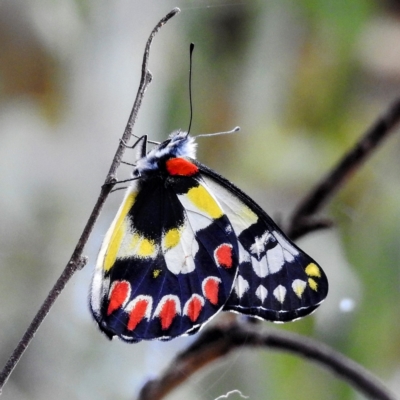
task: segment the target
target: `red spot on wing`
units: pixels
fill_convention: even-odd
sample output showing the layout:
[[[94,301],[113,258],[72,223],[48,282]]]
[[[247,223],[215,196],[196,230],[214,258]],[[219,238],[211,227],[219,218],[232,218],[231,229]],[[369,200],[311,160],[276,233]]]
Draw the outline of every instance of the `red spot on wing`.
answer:
[[[214,254],[217,264],[222,267],[227,268],[231,268],[233,264],[232,255],[232,246],[229,244],[222,244],[215,250]]]
[[[128,299],[130,291],[130,286],[129,282],[125,281],[114,282],[112,286],[109,297],[109,303],[107,311],[107,315],[109,315],[114,311],[120,308]]]
[[[129,319],[127,325],[127,329],[130,330],[134,330],[144,317],[146,313],[149,303],[148,301],[143,299],[144,300],[138,300],[134,305],[132,309],[129,314]]]
[[[167,330],[170,326],[171,325],[174,318],[177,314],[177,309],[176,305],[175,300],[171,299],[166,299],[160,310],[159,315],[159,316],[161,320],[161,325],[163,330]]]
[[[200,313],[203,307],[204,300],[203,303],[200,298],[198,296],[194,296],[188,301],[187,306],[186,314],[192,322],[195,322],[199,316]]]
[[[198,167],[189,161],[185,159],[181,158],[174,158],[167,160],[166,165],[167,170],[170,175],[189,176],[195,175],[198,171]]]
[[[203,292],[205,297],[215,306],[218,302],[218,298],[220,279],[213,277],[208,277],[210,278],[206,278],[203,282]]]

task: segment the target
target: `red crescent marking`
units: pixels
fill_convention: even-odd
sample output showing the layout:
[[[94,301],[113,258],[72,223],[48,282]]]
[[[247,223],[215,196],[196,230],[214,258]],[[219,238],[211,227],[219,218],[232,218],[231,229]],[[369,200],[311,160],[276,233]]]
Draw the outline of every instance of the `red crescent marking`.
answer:
[[[189,318],[192,322],[196,321],[202,309],[202,303],[200,299],[196,297],[194,297],[189,303],[187,309],[187,314]]]
[[[114,311],[121,307],[126,301],[127,299],[128,294],[129,296],[130,287],[129,283],[125,281],[119,281],[121,282],[116,282],[113,286],[110,295],[109,303],[107,311],[107,315],[109,315]]]
[[[131,311],[129,315],[129,319],[127,325],[127,329],[132,331],[133,330],[134,330],[144,317],[149,304],[148,301],[143,299],[144,300],[138,300],[135,305]]]
[[[215,257],[217,262],[219,266],[221,266],[225,268],[231,268],[233,264],[232,257],[232,246],[228,244],[221,244],[215,251]]]
[[[205,297],[215,306],[218,302],[219,282],[214,278],[206,278],[206,281],[203,288]]]
[[[175,300],[171,299],[167,299],[163,305],[159,314],[160,320],[161,318],[161,325],[163,330],[167,330],[170,326],[171,325],[173,320],[177,313],[177,309],[176,307]]]
[[[170,175],[189,176],[195,175],[198,171],[198,167],[192,163],[182,158],[173,158],[166,161],[166,166],[167,170]]]

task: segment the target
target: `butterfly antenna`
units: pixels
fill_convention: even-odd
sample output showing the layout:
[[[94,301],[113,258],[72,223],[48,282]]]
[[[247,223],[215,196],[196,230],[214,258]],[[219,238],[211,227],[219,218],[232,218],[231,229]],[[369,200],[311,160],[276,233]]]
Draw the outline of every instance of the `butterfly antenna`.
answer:
[[[193,57],[194,43],[190,43],[190,52],[189,73],[189,97],[190,111],[190,115],[189,126],[187,131],[187,135],[189,135],[191,128],[193,117],[193,109],[192,88],[192,79],[193,61]],[[196,135],[196,137],[204,137],[221,135],[234,133],[240,131],[240,127],[236,125],[236,127],[229,131],[212,133],[208,134],[204,134]]]
[[[231,130],[227,131],[211,133],[206,134],[202,134],[196,135],[196,138],[202,137],[206,137],[222,135],[235,133],[240,131],[240,127],[238,126],[237,126]]]
[[[193,61],[193,57],[194,43],[190,43],[190,53],[189,58],[190,56],[189,67],[189,97],[190,111],[190,115],[189,126],[187,131],[187,135],[189,135],[191,128],[193,116],[193,110],[192,91],[192,73]]]

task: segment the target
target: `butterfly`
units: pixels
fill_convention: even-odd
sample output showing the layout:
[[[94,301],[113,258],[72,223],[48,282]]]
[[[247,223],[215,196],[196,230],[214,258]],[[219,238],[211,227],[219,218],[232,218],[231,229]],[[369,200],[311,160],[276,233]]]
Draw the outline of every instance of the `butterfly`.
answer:
[[[195,160],[196,140],[184,131],[176,131],[166,140],[146,152],[147,136],[140,137],[142,148],[134,168],[132,182],[101,246],[93,278],[90,299],[92,313],[102,332],[110,338],[116,336],[127,342],[156,339],[169,340],[182,335],[193,335],[220,311],[231,311],[275,322],[288,322],[312,313],[327,296],[328,282],[325,274],[318,264],[289,240],[268,215],[247,195],[229,181],[204,165]]]

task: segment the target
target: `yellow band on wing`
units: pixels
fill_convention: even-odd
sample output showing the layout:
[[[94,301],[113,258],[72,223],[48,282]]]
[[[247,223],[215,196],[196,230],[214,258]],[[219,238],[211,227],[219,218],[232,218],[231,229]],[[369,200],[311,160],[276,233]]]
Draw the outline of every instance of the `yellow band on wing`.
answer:
[[[136,192],[131,192],[126,198],[121,208],[110,239],[104,262],[104,269],[106,272],[110,270],[114,264],[124,236],[124,234],[126,231],[126,224],[124,221],[126,216],[133,205],[137,194]]]
[[[201,211],[205,212],[211,217],[215,219],[220,217],[224,214],[222,210],[207,190],[202,186],[192,187],[188,192],[187,195],[191,202]]]

